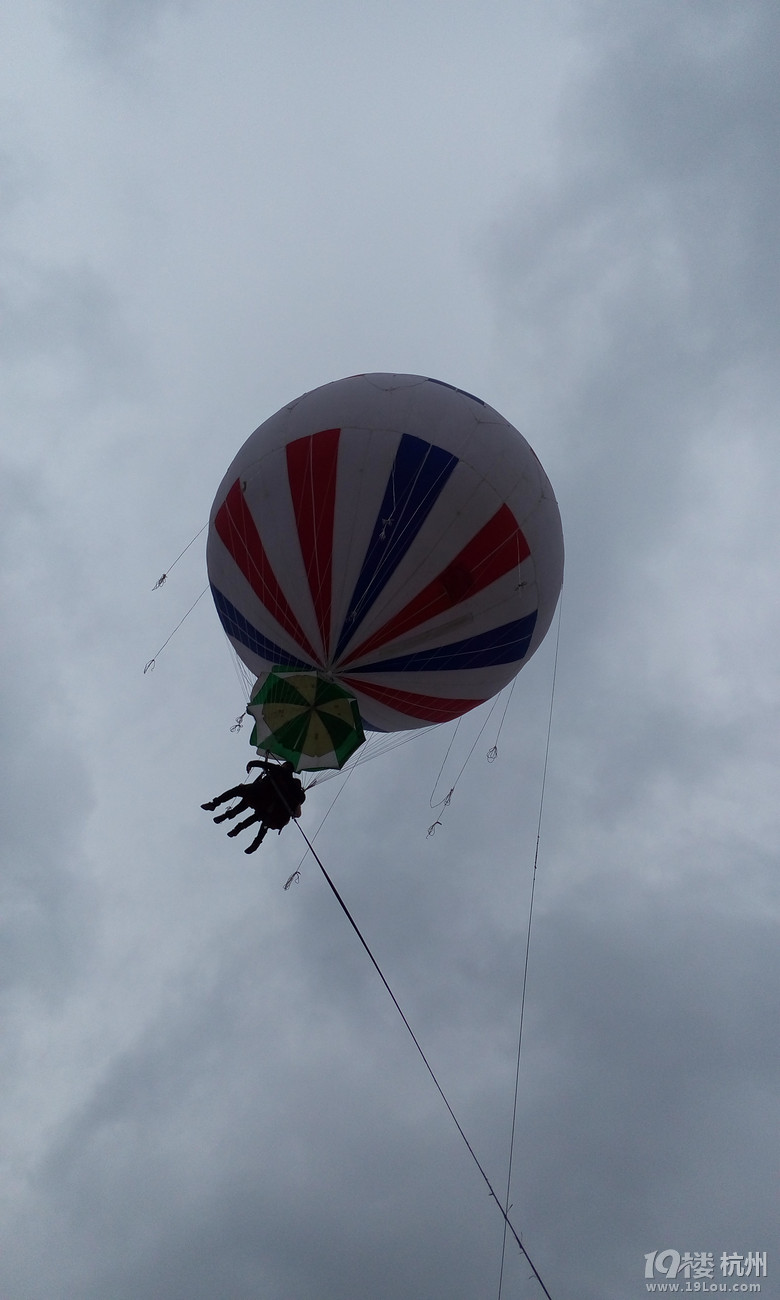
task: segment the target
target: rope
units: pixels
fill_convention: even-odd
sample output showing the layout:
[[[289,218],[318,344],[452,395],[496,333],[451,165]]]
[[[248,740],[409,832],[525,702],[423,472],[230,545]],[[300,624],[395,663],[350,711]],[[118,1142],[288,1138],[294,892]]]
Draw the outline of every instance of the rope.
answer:
[[[521,1050],[528,976],[531,933],[543,811],[551,735],[559,649],[562,597],[558,611],[558,620],[550,701],[535,848],[522,980],[513,1105],[505,1202],[508,1211],[510,1207],[510,1194],[516,1129]],[[505,1215],[497,1300],[501,1300],[505,1258],[508,1220]]]
[[[316,840],[325,822],[332,811],[335,804],[343,792],[350,777],[355,770],[353,766],[347,773],[343,783],[337,791],[328,808],[321,820],[317,829],[312,837],[312,841]],[[292,883],[300,879],[301,868],[308,855],[308,848],[301,858],[296,869],[291,873],[283,887],[286,892],[289,889]],[[317,782],[316,778],[306,790],[313,788]]]
[[[487,761],[492,764],[498,758],[498,744],[517,681],[517,675],[512,682],[499,725],[494,744],[486,755]]]
[[[529,1265],[547,1300],[552,1300],[549,1292],[498,1197],[466,1134],[456,1116],[413,1029],[345,902],[300,823],[296,821],[300,832],[338,903],[361,943],[400,1016],[433,1082],[488,1189],[489,1194],[495,1201],[504,1220],[505,1229],[511,1233],[519,1249]]]
[[[493,701],[490,708],[451,788],[445,798],[436,805],[432,802],[436,787],[432,790],[430,805],[434,810],[441,809],[449,806],[454,791],[462,776],[490,719],[498,701],[498,695]],[[429,828],[427,834],[428,839],[435,834],[435,828],[442,824],[440,820],[433,823]],[[449,753],[449,748],[436,783],[437,785],[447,757]]]
[[[225,636],[225,644],[227,648],[233,669],[241,691],[242,701],[242,712],[236,716],[229,729],[234,734],[241,731],[248,716],[247,710],[254,681],[254,677],[239,658],[226,633]]]
[[[434,784],[429,801],[429,805],[432,809],[441,807],[448,803],[451,795],[453,791],[451,789],[445,800],[434,805],[434,798],[443,772],[459,730],[462,719],[462,715],[457,720],[456,726],[453,732]]]
[[[206,522],[175,559],[165,572],[162,573],[152,590],[158,590],[166,581],[168,576],[171,571],[186,552],[208,526]]]
[[[209,589],[208,585],[200,594],[190,607],[163,644],[156,653],[145,665],[143,670],[144,674],[154,669],[157,659],[186,619]]]
[[[417,741],[431,731],[431,726],[397,733],[368,733],[365,741],[342,769],[332,769],[322,770],[317,777],[317,784],[321,785],[338,778],[345,778],[358,767],[362,766],[396,749]]]

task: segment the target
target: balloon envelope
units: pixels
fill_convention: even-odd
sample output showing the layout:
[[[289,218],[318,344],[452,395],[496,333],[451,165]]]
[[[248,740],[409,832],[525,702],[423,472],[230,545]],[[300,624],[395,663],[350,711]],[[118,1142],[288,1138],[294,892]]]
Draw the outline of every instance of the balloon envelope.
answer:
[[[242,661],[258,678],[278,665],[323,673],[356,699],[364,726],[380,730],[409,729],[455,718],[500,691],[537,649],[550,625],[563,581],[563,540],[558,506],[544,470],[524,437],[482,400],[439,381],[414,375],[366,374],[340,380],[309,392],[275,414],[246,439],[219,487],[210,516],[207,563],[213,597],[222,625]]]

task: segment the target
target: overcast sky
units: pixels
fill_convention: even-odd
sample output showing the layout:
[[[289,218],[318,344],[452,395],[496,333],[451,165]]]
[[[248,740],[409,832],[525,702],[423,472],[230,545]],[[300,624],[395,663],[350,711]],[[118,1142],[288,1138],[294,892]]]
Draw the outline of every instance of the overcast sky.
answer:
[[[246,701],[210,599],[205,595],[145,676],[142,670],[205,587],[204,537],[188,550],[159,592],[150,588],[206,521],[214,492],[241,442],[282,404],[324,381],[371,369],[429,374],[478,394],[524,431],[546,468],[561,504],[567,562],[520,1070],[511,1216],[554,1300],[640,1300],[649,1252],[712,1252],[717,1283],[721,1253],[768,1253],[762,1296],[780,1296],[778,1233],[778,656],[780,13],[775,0],[395,0],[177,0],[7,0],[0,12],[0,198],[4,817],[0,1170],[2,1300],[480,1300],[498,1295],[503,1222],[386,993],[310,857],[285,893],[306,846],[293,826],[249,859],[198,806],[240,778],[252,750],[230,727]],[[555,626],[505,706],[427,735],[311,792],[303,820],[319,851],[374,950],[479,1158],[502,1195],[506,1185],[523,961],[555,653]],[[510,1240],[502,1285],[503,1300],[540,1300],[541,1290]],[[474,749],[447,809],[432,809]]]

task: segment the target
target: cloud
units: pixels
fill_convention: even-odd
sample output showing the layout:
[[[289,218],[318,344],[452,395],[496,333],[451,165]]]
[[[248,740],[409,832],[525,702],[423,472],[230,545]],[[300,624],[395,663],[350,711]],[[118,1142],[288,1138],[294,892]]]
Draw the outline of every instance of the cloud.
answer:
[[[777,910],[777,379],[775,6],[604,4],[576,11],[558,5],[547,27],[488,5],[481,28],[461,9],[446,30],[447,67],[435,39],[441,12],[424,4],[409,58],[402,24],[362,11],[357,36],[342,8],[301,28],[300,14],[89,6],[60,13],[80,51],[57,47],[46,120],[63,115],[70,189],[56,170],[62,137],[42,135],[39,179],[18,197],[4,341],[12,427],[2,530],[6,644],[3,674],[12,909],[4,979],[12,1019],[0,1290],[11,1300],[174,1297],[476,1296],[497,1287],[502,1221],[366,956],[310,859],[287,894],[281,888],[304,854],[292,828],[249,861],[198,806],[242,773],[246,740],[228,729],[245,702],[204,599],[146,678],[140,671],[203,587],[202,556],[194,546],[160,594],[147,589],[200,527],[218,479],[244,436],[282,401],[388,347],[481,394],[525,430],[551,477],[565,518],[567,571],[525,1007],[512,1213],[555,1300],[620,1300],[643,1287],[644,1256],[655,1249],[773,1250],[777,1050],[772,1032]],[[520,677],[490,764],[503,704],[479,737],[480,717],[419,740],[351,776],[316,841],[487,1169],[504,1192],[528,915],[554,659],[552,636]],[[147,104],[112,62],[124,44],[154,70]],[[504,1295],[539,1296],[514,1248],[508,1256]],[[312,791],[304,821],[312,833],[340,787],[337,779]]]
[[[91,804],[90,779],[86,766],[68,730],[69,699],[56,667],[57,625],[65,613],[57,595],[57,573],[41,567],[39,541],[50,525],[45,493],[30,474],[5,465],[6,490],[0,539],[2,601],[5,613],[2,647],[2,684],[3,733],[8,759],[3,791],[6,855],[4,873],[4,945],[0,981],[6,987],[25,986],[46,997],[59,998],[80,959],[90,931],[81,913],[89,894],[78,872],[83,860],[81,836]]]
[[[147,56],[153,48],[159,25],[169,12],[177,15],[186,14],[192,7],[191,0],[142,0],[138,3],[129,3],[125,0],[74,0],[71,4],[53,0],[51,10],[54,20],[71,38],[76,48],[89,57],[103,59],[114,68],[128,68],[137,63],[140,55]]]

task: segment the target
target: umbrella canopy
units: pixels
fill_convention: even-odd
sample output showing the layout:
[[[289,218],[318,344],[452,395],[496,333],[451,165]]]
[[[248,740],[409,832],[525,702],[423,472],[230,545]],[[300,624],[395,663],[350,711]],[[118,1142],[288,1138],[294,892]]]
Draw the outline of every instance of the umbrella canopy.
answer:
[[[274,753],[292,762],[297,771],[340,768],[364,741],[365,737],[356,701],[343,688],[314,671],[302,671],[297,668],[276,667],[256,683],[247,712],[256,720],[250,741],[257,749]]]

